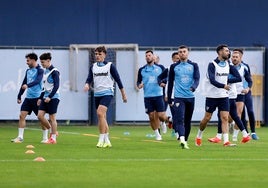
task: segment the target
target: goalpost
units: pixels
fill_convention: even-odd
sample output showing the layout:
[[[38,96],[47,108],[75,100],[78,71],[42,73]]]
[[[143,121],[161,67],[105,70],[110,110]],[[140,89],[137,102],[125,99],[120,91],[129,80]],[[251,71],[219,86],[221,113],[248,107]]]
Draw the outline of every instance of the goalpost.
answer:
[[[105,46],[107,50],[105,61],[113,63],[116,67],[118,71],[122,81],[127,94],[131,98],[131,94],[137,93],[136,87],[137,73],[139,66],[138,61],[138,57],[139,49],[138,44],[71,44],[69,47],[70,54],[69,73],[69,80],[70,90],[74,92],[78,92],[84,86],[87,76],[89,68],[95,61],[95,54],[94,50],[99,46]],[[110,108],[108,109],[107,116],[108,123],[114,123],[117,119],[116,114],[124,113],[124,109],[122,109],[120,105],[122,100],[121,95],[117,95],[117,87],[115,84],[115,96],[111,102]],[[88,118],[89,124],[96,124],[97,122],[92,91],[88,95]],[[126,108],[126,106],[123,107]]]

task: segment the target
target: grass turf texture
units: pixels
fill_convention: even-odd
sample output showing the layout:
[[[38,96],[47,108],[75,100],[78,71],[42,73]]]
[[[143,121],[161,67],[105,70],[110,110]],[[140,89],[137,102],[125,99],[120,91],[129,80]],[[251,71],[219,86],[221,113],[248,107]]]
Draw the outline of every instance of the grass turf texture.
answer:
[[[213,144],[208,142],[207,138],[215,136],[216,130],[216,126],[211,126],[207,128],[204,134],[203,143],[201,147],[195,147],[194,142],[198,127],[193,125],[189,141],[190,150],[181,149],[178,142],[171,135],[170,129],[167,134],[163,135],[163,141],[156,141],[152,138],[145,137],[148,134],[153,134],[149,126],[110,126],[110,135],[113,148],[96,148],[96,144],[98,139],[98,128],[95,126],[59,126],[59,132],[58,143],[54,145],[40,144],[42,134],[38,125],[30,125],[25,131],[24,137],[24,142],[20,144],[11,143],[9,140],[17,136],[17,124],[0,124],[0,187],[60,187],[64,188],[69,187],[144,187],[239,187],[267,187],[268,179],[268,147],[267,128],[263,127],[256,130],[261,140],[256,141],[252,140],[248,143],[242,145],[239,141],[237,147],[223,147],[222,144]],[[35,145],[34,154],[25,154],[27,145]],[[34,159],[41,156],[47,161],[41,162],[35,162]],[[129,135],[123,134],[129,131]]]

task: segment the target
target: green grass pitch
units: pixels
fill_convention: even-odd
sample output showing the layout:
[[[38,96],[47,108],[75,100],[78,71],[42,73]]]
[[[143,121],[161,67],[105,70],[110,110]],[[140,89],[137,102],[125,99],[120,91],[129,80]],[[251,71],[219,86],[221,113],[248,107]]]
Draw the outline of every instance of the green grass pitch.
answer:
[[[28,126],[24,135],[24,142],[20,144],[15,144],[10,142],[11,139],[17,136],[17,124],[2,123],[0,126],[0,187],[7,188],[19,187],[36,188],[58,188],[75,187],[79,188],[98,187],[113,187],[117,188],[124,187],[130,188],[163,187],[242,187],[267,187],[268,183],[268,144],[267,127],[257,128],[256,130],[261,140],[256,141],[252,140],[248,143],[244,144],[237,142],[237,147],[223,147],[222,144],[212,144],[207,141],[208,138],[216,135],[216,126],[209,126],[204,134],[202,147],[196,147],[194,144],[194,139],[197,133],[198,127],[193,125],[189,141],[190,150],[181,149],[178,142],[171,134],[171,129],[163,137],[163,141],[156,141],[152,138],[145,136],[153,133],[148,126],[137,126],[132,125],[126,126],[110,126],[110,137],[113,147],[111,148],[96,148],[96,144],[98,139],[98,128],[95,126],[78,126],[72,125],[66,126],[60,125],[58,128],[59,132],[58,143],[54,145],[41,144],[42,133],[39,126],[34,124]],[[25,154],[27,150],[26,145],[33,145],[35,154]],[[38,157],[42,157],[47,161],[41,162],[37,162],[33,160]]]

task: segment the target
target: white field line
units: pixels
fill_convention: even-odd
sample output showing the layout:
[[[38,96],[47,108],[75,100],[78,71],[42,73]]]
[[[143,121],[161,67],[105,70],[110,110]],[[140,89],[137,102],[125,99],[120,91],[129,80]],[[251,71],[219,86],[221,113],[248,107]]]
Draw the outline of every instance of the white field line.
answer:
[[[258,159],[257,158],[253,159],[241,159],[233,158],[235,159],[217,158],[218,159],[212,158],[202,158],[198,159],[178,158],[170,158],[158,159],[146,158],[143,158],[139,159],[49,159],[45,161],[52,162],[160,162],[179,161],[250,161],[268,161],[268,158]],[[10,162],[31,162],[35,160],[26,159],[18,160],[20,159],[16,160],[0,160],[1,163]]]

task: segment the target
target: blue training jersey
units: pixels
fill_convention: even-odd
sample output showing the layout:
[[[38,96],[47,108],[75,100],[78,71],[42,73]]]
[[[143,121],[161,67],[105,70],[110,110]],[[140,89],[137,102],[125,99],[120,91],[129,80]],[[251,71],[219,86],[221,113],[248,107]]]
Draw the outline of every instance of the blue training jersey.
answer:
[[[180,61],[170,66],[170,69],[168,81],[168,98],[171,98],[171,94],[173,89],[174,89],[174,97],[179,98],[192,98],[194,97],[194,93],[193,93],[198,86],[199,85],[200,75],[199,68],[197,64],[189,60],[186,62],[182,62]]]
[[[43,72],[44,72],[39,65],[36,67],[27,69],[26,72],[24,79],[21,86],[25,84],[28,86],[26,94],[26,98],[39,98],[42,91],[42,84]],[[24,90],[21,88],[18,95],[18,99],[21,99],[21,97],[25,90]]]
[[[163,65],[154,64],[152,65],[146,65],[140,68],[138,72],[137,86],[141,83],[145,84],[144,85],[143,89],[144,91],[144,97],[152,97],[163,96],[163,88],[159,86],[158,81],[158,77],[164,70],[165,69]]]

